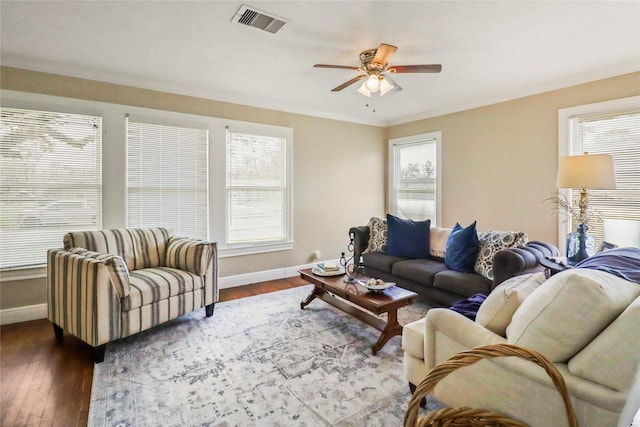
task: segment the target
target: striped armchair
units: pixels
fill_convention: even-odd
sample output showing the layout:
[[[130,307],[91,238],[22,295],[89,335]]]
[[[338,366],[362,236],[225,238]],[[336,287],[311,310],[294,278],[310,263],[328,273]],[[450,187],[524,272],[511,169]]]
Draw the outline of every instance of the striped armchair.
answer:
[[[212,316],[215,303],[218,299],[218,260],[216,243],[199,240],[173,236],[173,230],[166,228],[147,228],[143,229],[119,229],[68,233],[64,237],[64,249],[48,250],[47,284],[48,296],[48,319],[52,322],[56,337],[61,340],[64,330],[92,346],[96,363],[103,361],[106,343],[132,335],[205,306],[206,317]]]

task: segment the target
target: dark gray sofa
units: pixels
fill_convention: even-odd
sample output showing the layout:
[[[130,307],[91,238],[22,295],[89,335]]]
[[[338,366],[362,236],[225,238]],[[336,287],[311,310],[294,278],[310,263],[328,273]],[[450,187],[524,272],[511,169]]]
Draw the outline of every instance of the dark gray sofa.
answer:
[[[361,255],[366,276],[394,282],[399,286],[417,293],[431,306],[450,306],[455,302],[477,294],[487,295],[500,283],[513,276],[545,270],[539,263],[540,259],[546,256],[558,256],[558,249],[549,243],[532,241],[523,246],[503,250],[497,253],[493,261],[494,281],[489,280],[476,273],[462,273],[450,270],[446,266],[442,258],[431,257],[430,259],[406,259],[375,252],[364,253],[369,241],[369,226],[359,226],[350,228],[349,233],[354,245],[354,260],[359,260]]]

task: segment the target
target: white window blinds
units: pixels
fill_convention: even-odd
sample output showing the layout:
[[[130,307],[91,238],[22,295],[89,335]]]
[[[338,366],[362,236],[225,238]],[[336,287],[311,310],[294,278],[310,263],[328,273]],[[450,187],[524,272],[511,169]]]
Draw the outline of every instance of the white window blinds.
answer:
[[[288,203],[287,170],[287,138],[259,135],[227,131],[227,183],[226,187],[227,197],[227,213],[226,240],[227,244],[254,244],[280,242],[288,239],[287,221]]]
[[[640,110],[627,111],[605,114],[603,113],[573,116],[569,118],[570,146],[570,155],[577,155],[586,152],[593,154],[609,154],[613,155],[616,174],[616,190],[589,190],[591,208],[600,212],[603,220],[631,220],[640,221]],[[603,225],[607,221],[591,221],[589,225],[589,232],[595,236],[599,247],[603,237]],[[579,191],[572,191],[572,198],[577,200],[579,196]],[[572,224],[570,229],[575,230],[576,224]]]
[[[101,175],[102,121],[100,117],[75,114],[8,108],[1,109],[0,137],[0,269],[45,265],[47,249],[62,247],[64,234],[69,231],[100,229],[102,223],[101,210],[102,190]]]
[[[128,227],[154,227],[159,226],[173,228],[177,235],[188,237],[208,239],[208,130],[143,123],[127,118],[127,177]]]

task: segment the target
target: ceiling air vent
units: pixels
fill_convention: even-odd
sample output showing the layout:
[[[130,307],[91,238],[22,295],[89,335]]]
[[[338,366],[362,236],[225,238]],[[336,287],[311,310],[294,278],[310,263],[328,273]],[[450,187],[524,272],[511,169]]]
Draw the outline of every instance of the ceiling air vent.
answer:
[[[234,17],[232,21],[275,34],[278,31],[285,25],[287,21],[283,19],[258,10],[245,5],[242,5]]]

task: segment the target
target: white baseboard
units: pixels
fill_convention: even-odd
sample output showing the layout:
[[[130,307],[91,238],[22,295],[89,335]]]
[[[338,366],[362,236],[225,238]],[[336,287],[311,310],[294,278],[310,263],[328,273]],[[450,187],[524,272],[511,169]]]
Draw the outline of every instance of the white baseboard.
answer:
[[[287,267],[276,269],[219,278],[219,288],[223,289],[246,285],[265,281],[282,279],[290,277],[297,276],[299,270],[312,267],[317,263],[313,263],[292,267]],[[34,305],[4,309],[0,310],[0,325],[24,322],[39,319],[47,318],[48,310],[47,303]],[[332,262],[338,261],[334,259]]]
[[[46,303],[34,305],[11,308],[0,310],[0,325],[24,322],[39,319],[47,318],[48,312],[48,308]]]
[[[297,276],[299,270],[316,266],[317,262],[314,263],[263,271],[219,278],[218,285],[220,289],[224,289],[272,280],[284,279],[285,278]],[[338,262],[338,260],[332,260],[330,261],[323,261],[326,262]]]

